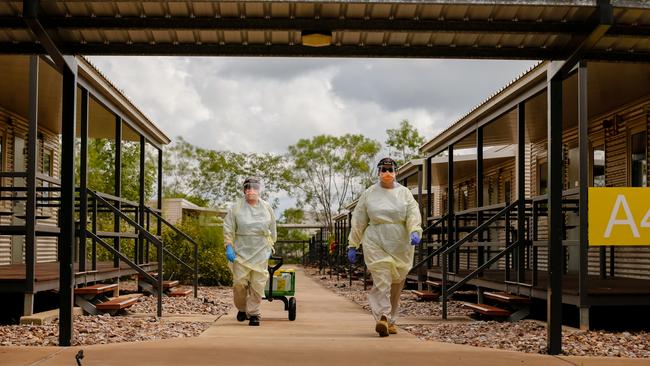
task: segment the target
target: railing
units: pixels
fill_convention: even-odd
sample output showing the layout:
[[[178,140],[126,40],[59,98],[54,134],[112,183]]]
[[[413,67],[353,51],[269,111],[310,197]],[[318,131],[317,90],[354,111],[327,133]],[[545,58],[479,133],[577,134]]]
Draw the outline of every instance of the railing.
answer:
[[[198,297],[198,244],[190,237],[165,220],[155,211],[147,207],[144,209],[155,216],[162,222],[184,238],[194,244],[194,267],[190,266],[182,260],[165,248],[161,239],[151,233],[143,226],[124,212],[109,202],[109,200],[117,200],[122,203],[135,204],[121,198],[103,194],[88,189],[87,192],[89,197],[93,198],[93,221],[92,230],[88,230],[84,225],[84,233],[90,237],[93,241],[93,263],[96,263],[96,254],[95,243],[98,243],[112,254],[135,270],[156,287],[158,298],[158,316],[162,316],[163,276],[163,265],[164,255],[166,255],[183,266],[193,271],[194,296]],[[155,278],[148,273],[137,263],[138,259],[134,262],[124,255],[118,248],[114,248],[99,237],[97,229],[97,213],[99,209],[98,202],[105,211],[112,213],[133,227],[145,239],[156,247],[157,257],[157,264],[158,278]]]
[[[193,280],[194,294],[194,298],[198,297],[198,243],[185,233],[177,228],[172,224],[166,220],[158,213],[149,207],[145,207],[145,211],[155,217],[173,231],[191,243],[194,247],[194,266],[193,268],[182,260],[173,254],[163,247],[164,252],[171,257],[180,264],[188,269],[193,272],[194,276]]]
[[[432,258],[440,254],[443,250],[447,248],[447,244],[445,243],[422,259],[411,268],[411,271],[417,269],[424,264],[429,262]],[[433,223],[423,230],[422,237],[424,242],[425,235],[429,234],[433,229],[439,225],[444,224],[444,223],[448,216],[444,214],[443,216],[435,220]]]
[[[148,240],[157,246],[157,262],[158,278],[156,279],[148,274],[144,275],[145,271],[137,264],[129,260],[120,252],[119,248],[112,248],[108,250],[121,259],[127,259],[126,263],[131,267],[147,278],[156,287],[158,299],[157,314],[160,318],[162,315],[163,277],[163,246],[162,241],[150,233],[143,227],[134,220],[114,206],[98,193],[88,189],[87,194],[95,200],[93,210],[96,215],[98,202],[106,208],[135,228]],[[105,246],[110,246],[97,236],[96,225],[96,216],[94,216],[94,223],[92,232],[86,229],[83,231],[93,239],[93,245],[97,242]]]
[[[507,217],[510,211],[519,204],[526,204],[515,202],[511,203],[494,215],[484,221],[477,227],[461,239],[448,246],[441,253],[442,259],[441,263],[442,273],[441,285],[442,313],[443,320],[447,318],[447,302],[450,296],[458,289],[476,275],[495,262],[522,242],[521,238],[511,245],[509,242],[509,235],[506,235],[506,249],[502,251],[498,254],[479,267],[470,274],[459,281],[449,288],[447,288],[448,276],[448,257],[451,252],[457,250],[464,244],[483,231],[503,216],[506,216],[506,232],[508,232],[509,226]]]

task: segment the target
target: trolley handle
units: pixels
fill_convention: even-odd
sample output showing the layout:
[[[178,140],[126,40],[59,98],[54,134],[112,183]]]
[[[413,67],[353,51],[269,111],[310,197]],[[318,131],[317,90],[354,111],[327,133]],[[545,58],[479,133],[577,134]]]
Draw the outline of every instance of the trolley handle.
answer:
[[[277,271],[283,264],[283,257],[277,256],[272,256],[271,255],[270,260],[274,260],[276,262],[275,265],[271,266],[269,264],[268,268],[271,278],[276,270]]]

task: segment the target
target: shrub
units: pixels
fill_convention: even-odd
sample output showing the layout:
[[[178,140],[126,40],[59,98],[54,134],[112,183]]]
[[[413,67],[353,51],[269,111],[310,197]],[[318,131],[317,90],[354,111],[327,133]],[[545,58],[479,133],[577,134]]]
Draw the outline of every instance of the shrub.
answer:
[[[197,220],[186,217],[182,223],[176,225],[177,228],[195,240],[198,244],[198,259],[199,283],[203,285],[232,285],[232,275],[228,268],[223,245],[223,227],[219,224],[212,226],[199,225]],[[193,268],[194,245],[174,231],[168,228],[163,228],[162,240],[166,249],[189,265]],[[168,256],[165,256],[164,264],[166,277],[172,276],[188,283],[192,281],[193,272]]]

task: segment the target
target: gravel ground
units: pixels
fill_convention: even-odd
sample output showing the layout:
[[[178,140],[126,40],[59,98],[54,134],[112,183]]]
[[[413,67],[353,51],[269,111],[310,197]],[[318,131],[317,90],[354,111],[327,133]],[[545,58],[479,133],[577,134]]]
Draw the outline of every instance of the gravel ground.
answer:
[[[546,354],[546,327],[544,322],[533,320],[525,320],[514,323],[490,321],[470,320],[458,322],[439,321],[432,324],[409,324],[401,327],[421,339],[483,347],[495,348],[530,353]],[[626,332],[582,331],[574,328],[564,327],[563,332],[563,354],[578,356],[600,356],[638,358],[650,358],[650,332]],[[362,306],[365,310],[370,311],[367,300],[367,291],[363,291],[363,281],[354,281],[350,288],[348,279],[341,279],[337,282],[335,276],[323,275],[312,269],[305,271],[323,285],[340,295],[349,298]],[[419,302],[414,294],[407,290],[401,294],[400,318],[427,318],[436,321],[441,319],[441,304],[437,302]],[[462,302],[451,300],[448,304],[448,316],[469,316],[472,312],[461,307]]]
[[[134,317],[127,315],[146,313],[156,315],[157,298],[153,296],[144,296],[123,315],[113,316],[106,314],[98,316],[74,316],[74,336],[73,345],[85,345],[156,340],[183,337],[195,337],[199,335],[209,327],[211,323],[196,321],[171,321],[164,318],[160,321],[154,316],[144,317],[140,316]],[[227,313],[232,305],[232,290],[228,287],[199,287],[199,297],[195,299],[192,295],[178,298],[168,297],[163,298],[163,308],[164,314],[191,314],[220,316]],[[52,323],[43,325],[20,325],[0,326],[0,346],[54,346],[58,344],[58,320]],[[135,284],[122,283],[120,288],[126,292],[135,292]]]
[[[185,297],[163,297],[163,312],[166,314],[190,314],[213,315],[220,316],[227,313],[233,304],[232,297],[232,289],[229,287],[199,287],[198,292],[198,297],[194,298],[193,293]],[[129,308],[129,313],[143,313],[156,314],[157,308],[157,298],[154,296],[144,296],[139,299],[139,302]]]
[[[209,327],[210,323],[200,322],[183,322],[159,321],[154,317],[149,317],[145,319],[120,316],[112,316],[106,314],[98,316],[74,316],[73,345],[86,345],[157,340],[184,337],[194,337],[199,335]],[[56,346],[58,342],[58,320],[51,324],[41,325],[13,325],[0,327],[0,346]]]

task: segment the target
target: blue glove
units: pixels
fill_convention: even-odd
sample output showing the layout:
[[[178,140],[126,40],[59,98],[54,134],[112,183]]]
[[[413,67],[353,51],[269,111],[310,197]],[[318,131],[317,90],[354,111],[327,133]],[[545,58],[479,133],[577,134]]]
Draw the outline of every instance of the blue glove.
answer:
[[[230,244],[226,246],[226,256],[229,262],[231,262],[231,263],[235,261],[236,255],[232,246]]]
[[[419,234],[417,233],[419,232],[412,232],[411,235],[411,245],[416,245],[420,243],[421,239]]]
[[[349,260],[350,264],[354,264],[356,261],[356,257],[357,253],[356,248],[352,247],[351,247],[349,248],[348,249],[348,262]]]

